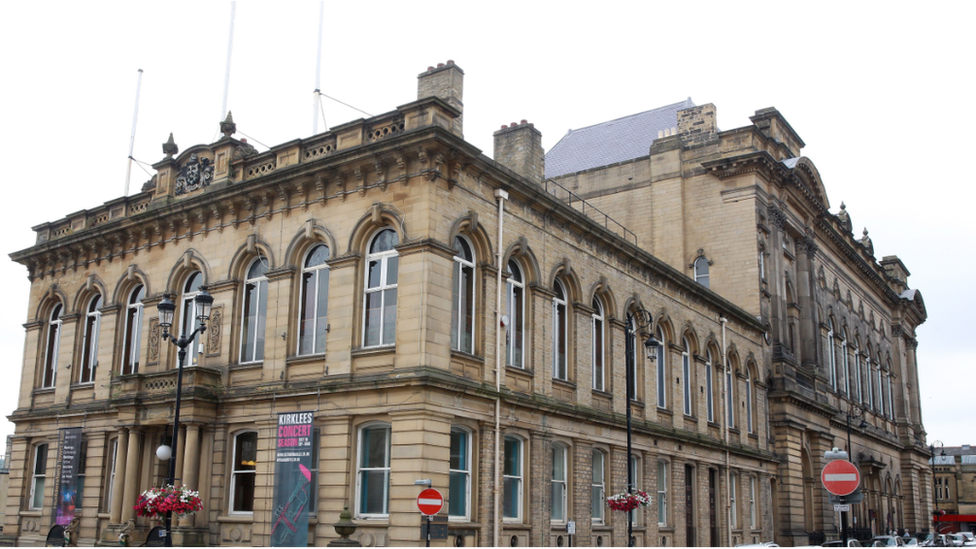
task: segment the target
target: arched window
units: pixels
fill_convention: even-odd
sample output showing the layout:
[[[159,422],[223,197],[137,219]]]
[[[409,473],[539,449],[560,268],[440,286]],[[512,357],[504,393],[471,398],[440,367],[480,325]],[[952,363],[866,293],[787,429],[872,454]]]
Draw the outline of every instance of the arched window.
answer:
[[[47,342],[45,355],[44,370],[41,382],[41,388],[47,388],[54,387],[55,385],[62,324],[61,316],[62,310],[62,306],[59,302],[53,308],[48,321],[47,334]]]
[[[592,335],[591,339],[592,343],[591,363],[593,390],[605,390],[605,319],[602,304],[599,299],[594,298],[592,305],[594,310],[592,317]]]
[[[566,293],[561,282],[556,279],[553,289],[554,294],[552,303],[553,333],[553,361],[552,365],[553,377],[557,379],[566,380],[568,375],[567,370],[567,350],[568,332],[567,305]]]
[[[657,495],[658,517],[658,526],[667,526],[668,508],[668,485],[669,487],[668,477],[669,465],[667,461],[659,460],[657,471]]]
[[[735,427],[735,417],[734,412],[735,392],[734,377],[731,364],[726,358],[725,369],[726,401],[726,412],[727,426],[731,429]]]
[[[552,502],[550,520],[556,522],[562,522],[566,521],[567,513],[567,447],[561,444],[555,443],[552,447],[551,499]]]
[[[505,436],[504,443],[503,486],[503,519],[513,523],[522,520],[523,475],[523,440],[513,436]]]
[[[695,281],[707,288],[709,288],[709,261],[703,256],[696,259],[694,263],[694,275]]]
[[[183,287],[182,302],[182,334],[188,335],[196,329],[199,325],[199,321],[197,318],[197,307],[194,299],[199,293],[201,289],[203,281],[203,275],[199,272],[194,272],[187,279]],[[203,349],[203,337],[197,337],[196,342],[188,351],[190,358],[190,364],[194,366],[197,362],[197,356]]]
[[[231,513],[252,513],[254,509],[254,503],[257,457],[257,432],[253,431],[240,432],[234,436],[234,458],[232,463],[230,495],[231,507]]]
[[[452,300],[452,348],[470,354],[474,353],[475,286],[474,267],[475,258],[470,245],[465,239],[459,236],[455,238],[454,245],[455,252],[453,269]]]
[[[706,357],[707,359],[705,367],[706,377],[706,387],[705,385],[707,421],[710,422],[714,422],[714,394],[713,371],[712,353],[710,349],[706,349]]]
[[[145,296],[145,289],[144,285],[139,285],[130,292],[126,311],[124,341],[123,348],[121,374],[126,375],[137,373],[139,369],[139,364],[143,315],[143,300]]]
[[[330,272],[326,263],[330,256],[330,249],[322,243],[310,249],[306,255],[303,265],[301,284],[301,294],[298,345],[297,355],[308,355],[325,353],[326,348],[326,340],[329,327],[328,320],[328,293]]]
[[[391,427],[387,424],[371,424],[360,429],[359,434],[357,469],[357,516],[361,518],[383,518],[388,517],[390,471]]]
[[[592,522],[596,524],[604,524],[604,510],[606,506],[605,491],[605,455],[602,451],[594,449],[592,453],[591,502],[591,512]]]
[[[34,451],[34,458],[31,471],[31,480],[29,502],[30,500],[29,508],[32,510],[39,510],[44,508],[43,502],[47,476],[46,472],[47,462],[48,444],[40,444],[35,446]]]
[[[509,275],[507,282],[507,315],[509,320],[507,344],[507,365],[524,368],[523,355],[524,331],[524,281],[521,269],[514,260],[510,260],[508,265]]]
[[[834,325],[832,319],[828,318],[827,347],[826,354],[828,365],[828,374],[830,386],[836,391],[837,389],[837,375],[835,357],[834,334]]]
[[[753,387],[753,380],[750,369],[747,366],[746,370],[745,391],[745,402],[747,422],[747,431],[750,435],[754,432],[753,421],[754,410]]]
[[[257,362],[263,360],[266,326],[268,280],[265,275],[268,267],[265,259],[259,257],[252,262],[247,272],[243,294],[240,363]]]
[[[466,521],[471,517],[469,513],[471,494],[471,433],[466,429],[454,426],[451,430],[451,441],[449,475],[449,505],[448,514],[450,519]]]
[[[375,235],[370,244],[367,259],[364,304],[363,347],[371,347],[395,344],[397,300],[398,268],[398,257],[395,247],[398,243],[398,235],[393,229],[384,229]]]
[[[845,391],[849,399],[851,397],[851,380],[849,364],[849,350],[846,329],[842,329],[841,336],[842,340],[841,345],[841,350],[843,362],[843,370]]]
[[[82,366],[79,378],[79,383],[91,383],[94,381],[95,373],[98,363],[98,338],[101,314],[98,309],[102,306],[102,299],[101,295],[95,295],[89,302],[87,309],[84,335]]]
[[[693,409],[692,404],[692,397],[693,393],[691,383],[691,350],[689,342],[687,338],[683,338],[682,365],[683,410],[685,415],[691,416]]]
[[[666,353],[667,344],[664,338],[663,332],[659,327],[656,336],[659,344],[656,348],[656,359],[657,399],[657,406],[662,409],[667,407],[667,394]]]

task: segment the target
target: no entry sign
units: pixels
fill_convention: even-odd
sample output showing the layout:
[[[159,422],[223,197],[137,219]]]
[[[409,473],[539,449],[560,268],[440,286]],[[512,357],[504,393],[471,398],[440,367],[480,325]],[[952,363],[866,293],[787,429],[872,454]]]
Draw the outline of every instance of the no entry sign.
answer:
[[[838,496],[845,496],[851,494],[859,487],[860,477],[857,467],[847,460],[834,460],[827,464],[822,471],[822,482],[825,488],[831,493]]]
[[[443,499],[441,495],[437,490],[428,488],[422,491],[419,495],[417,501],[418,508],[423,515],[436,515],[442,509],[443,503]]]

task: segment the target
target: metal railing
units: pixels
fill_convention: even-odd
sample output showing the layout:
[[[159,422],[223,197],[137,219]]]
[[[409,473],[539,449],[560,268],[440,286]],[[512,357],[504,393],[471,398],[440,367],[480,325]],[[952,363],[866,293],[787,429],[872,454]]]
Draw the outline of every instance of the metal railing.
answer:
[[[565,202],[569,206],[623,238],[637,245],[637,235],[605,213],[594,206],[572,191],[551,179],[545,180],[545,189],[547,193],[553,196],[558,200]]]

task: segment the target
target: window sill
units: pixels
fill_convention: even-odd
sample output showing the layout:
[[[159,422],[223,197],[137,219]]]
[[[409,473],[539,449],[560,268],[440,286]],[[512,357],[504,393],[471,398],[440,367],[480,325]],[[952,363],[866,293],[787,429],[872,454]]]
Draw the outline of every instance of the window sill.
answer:
[[[576,390],[578,388],[576,383],[571,381],[557,378],[553,378],[554,385],[560,385],[572,390]]]
[[[27,509],[29,510],[20,511],[19,514],[20,516],[37,517],[41,517],[44,513],[43,509]]]
[[[94,381],[84,382],[74,383],[70,385],[70,390],[77,390],[90,388],[94,388]]]
[[[658,414],[661,414],[669,416],[673,416],[673,412],[667,408],[659,407],[657,409]]]
[[[286,359],[286,365],[294,365],[310,363],[320,361],[324,361],[326,358],[326,353],[319,353],[317,354],[311,354],[291,356]]]
[[[52,387],[49,387],[37,388],[32,391],[33,396],[34,395],[43,394],[54,393],[56,388],[53,385]]]
[[[253,523],[253,512],[238,512],[236,513],[232,512],[232,514],[219,516],[216,521],[226,523]]]
[[[691,415],[685,414],[684,416],[684,420],[689,422],[698,423],[699,419],[696,417]]]
[[[609,400],[612,400],[612,394],[603,390],[595,389],[593,389],[592,392],[595,395],[597,395],[605,398]]]
[[[503,524],[506,528],[511,529],[515,529],[530,530],[532,525],[526,524],[519,519],[503,519]]]
[[[240,364],[232,365],[227,368],[231,371],[240,370],[257,369],[263,367],[263,361],[259,362],[251,362]]]
[[[354,516],[355,520],[374,522],[378,522],[383,521],[389,522],[389,515],[379,515],[375,516]]]
[[[485,359],[483,356],[476,355],[462,350],[455,349],[451,349],[451,356],[477,362],[484,363]]]
[[[387,345],[383,346],[376,346],[356,349],[351,352],[351,357],[355,358],[360,357],[386,354],[395,352],[395,345]]]
[[[673,526],[662,525],[659,522],[658,527],[659,532],[668,533],[674,533],[675,529]]]

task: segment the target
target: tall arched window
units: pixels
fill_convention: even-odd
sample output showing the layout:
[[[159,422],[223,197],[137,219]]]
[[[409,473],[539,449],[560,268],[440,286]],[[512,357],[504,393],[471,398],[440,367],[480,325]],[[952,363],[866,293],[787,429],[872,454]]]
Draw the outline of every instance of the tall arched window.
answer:
[[[593,390],[605,390],[605,323],[605,319],[602,304],[599,299],[594,298],[592,305],[594,310],[592,317],[592,335],[591,339],[592,343],[591,363]]]
[[[591,512],[592,522],[596,524],[604,524],[604,510],[606,506],[605,491],[605,464],[606,460],[605,455],[602,451],[594,449],[592,453],[591,502]]]
[[[713,371],[712,353],[710,349],[706,349],[706,363],[705,367],[706,375],[706,387],[705,385],[707,421],[710,422],[714,422],[714,394]]]
[[[696,259],[694,263],[694,273],[695,281],[707,288],[709,288],[709,264],[707,259],[703,256]]]
[[[266,326],[268,280],[265,275],[268,265],[265,259],[258,257],[251,264],[247,272],[243,294],[240,363],[257,362],[263,360]]]
[[[560,522],[566,521],[567,514],[567,448],[561,444],[557,443],[552,445],[551,502],[552,500],[550,520]]]
[[[101,314],[98,309],[102,306],[102,299],[101,295],[95,295],[89,302],[87,309],[84,335],[82,366],[79,378],[79,383],[90,383],[94,381],[95,371],[98,364],[98,335],[99,331]]]
[[[735,427],[735,420],[734,409],[735,395],[734,374],[733,376],[732,366],[726,358],[725,369],[726,401],[726,413],[727,425],[730,429]]]
[[[378,518],[384,518],[388,516],[390,477],[391,429],[388,424],[374,424],[363,427],[359,432],[357,480],[358,517],[363,518],[371,517]]]
[[[449,475],[449,505],[448,514],[451,519],[462,520],[467,520],[471,517],[469,513],[471,494],[471,433],[466,429],[459,427],[451,427],[451,441]]]
[[[454,242],[454,248],[455,252],[453,269],[452,300],[452,349],[472,354],[474,353],[475,286],[474,267],[475,258],[470,245],[464,238],[457,236]]]
[[[554,294],[552,304],[553,358],[552,367],[554,379],[567,380],[567,351],[568,331],[567,304],[566,293],[561,282],[556,279],[553,289]]]
[[[509,320],[507,344],[507,365],[524,368],[523,354],[524,332],[524,281],[521,269],[514,260],[510,260],[508,265],[509,275],[507,282],[507,315]]]
[[[306,255],[303,265],[301,284],[301,295],[299,325],[298,351],[299,356],[325,353],[328,328],[328,293],[330,272],[326,263],[330,256],[330,249],[322,243],[310,249]]]
[[[745,391],[745,402],[747,422],[747,431],[750,435],[754,432],[753,421],[754,410],[753,387],[753,380],[750,369],[747,366],[746,370]]]
[[[668,508],[668,488],[669,484],[668,480],[669,462],[659,459],[657,471],[657,496],[658,518],[658,526],[667,526]]]
[[[257,449],[257,432],[253,431],[240,432],[234,436],[234,457],[231,467],[231,485],[230,490],[231,514],[244,513],[253,513],[256,481]]]
[[[126,375],[137,373],[139,369],[139,364],[143,315],[143,306],[142,302],[145,297],[145,289],[144,285],[138,285],[130,294],[127,303],[122,361],[121,374]]]
[[[656,348],[656,359],[657,399],[657,406],[662,409],[667,407],[667,393],[666,352],[667,344],[664,338],[662,329],[658,328],[656,336],[659,344]]]
[[[34,455],[33,466],[31,470],[31,480],[29,502],[30,500],[29,509],[34,510],[43,509],[44,492],[45,492],[47,474],[46,473],[48,446],[47,444],[40,444],[35,446],[34,451]]]
[[[395,247],[398,243],[398,235],[393,229],[384,229],[375,235],[370,244],[367,259],[364,304],[363,347],[371,347],[395,344],[398,272],[398,257]]]
[[[503,485],[503,519],[512,522],[519,522],[522,517],[523,480],[523,441],[519,438],[512,436],[506,436],[504,440]]]
[[[197,308],[194,298],[199,294],[203,281],[203,275],[199,272],[194,272],[188,278],[183,287],[182,302],[182,316],[181,320],[182,324],[182,334],[188,335],[198,327],[199,321],[197,318]],[[193,365],[197,363],[197,356],[203,349],[203,337],[197,337],[196,342],[188,351],[190,358],[190,364]]]
[[[835,357],[834,346],[834,329],[833,320],[828,317],[827,348],[826,354],[828,365],[828,374],[830,386],[835,390],[837,390],[837,377]]]
[[[691,351],[689,341],[685,337],[683,340],[682,363],[682,376],[683,402],[684,414],[691,416],[693,411],[692,402],[691,369]]]
[[[62,306],[59,302],[53,308],[48,321],[44,368],[41,383],[41,388],[49,388],[55,386],[60,340],[62,325],[61,315],[62,311]]]

